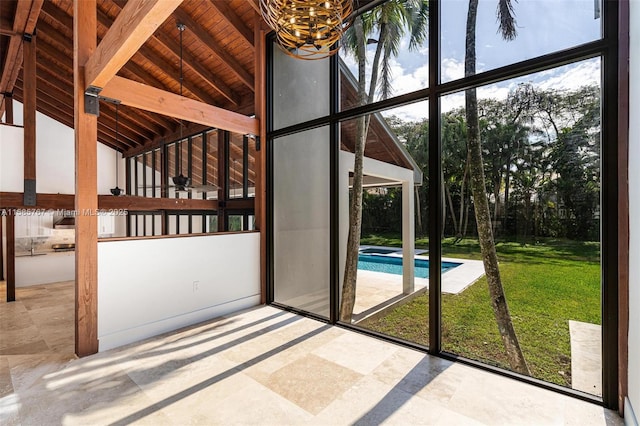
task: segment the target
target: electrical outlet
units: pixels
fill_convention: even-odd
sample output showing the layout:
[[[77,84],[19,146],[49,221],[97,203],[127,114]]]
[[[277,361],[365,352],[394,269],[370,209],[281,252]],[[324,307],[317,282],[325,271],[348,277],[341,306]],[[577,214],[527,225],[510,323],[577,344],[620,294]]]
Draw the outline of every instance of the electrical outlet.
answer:
[[[193,292],[197,292],[199,289],[199,281],[193,281]]]

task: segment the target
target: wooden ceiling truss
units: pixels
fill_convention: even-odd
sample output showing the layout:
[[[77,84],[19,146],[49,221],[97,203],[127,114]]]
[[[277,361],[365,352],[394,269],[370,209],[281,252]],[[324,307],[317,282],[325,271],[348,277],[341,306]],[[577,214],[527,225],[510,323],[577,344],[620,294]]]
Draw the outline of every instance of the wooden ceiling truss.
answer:
[[[87,88],[105,97],[122,100],[119,110],[119,129],[117,141],[115,136],[115,106],[107,102],[100,102],[98,122],[98,141],[129,156],[169,142],[180,134],[180,125],[185,136],[212,126],[243,134],[258,133],[257,120],[248,117],[254,114],[254,27],[257,15],[255,5],[243,0],[142,0],[131,2],[120,0],[96,0],[96,19],[97,46],[84,67]],[[3,64],[0,88],[0,114],[5,110],[4,93],[10,93],[20,102],[24,101],[25,78],[22,73],[23,34],[38,31],[36,76],[37,84],[37,111],[73,127],[73,0],[3,0],[0,9],[0,47],[8,53]],[[180,44],[176,25],[179,21],[186,25],[182,58],[184,71],[180,97]],[[144,95],[153,94],[153,103],[134,100],[136,93],[118,93],[124,87],[142,91]],[[161,103],[160,98],[172,99],[170,103]]]

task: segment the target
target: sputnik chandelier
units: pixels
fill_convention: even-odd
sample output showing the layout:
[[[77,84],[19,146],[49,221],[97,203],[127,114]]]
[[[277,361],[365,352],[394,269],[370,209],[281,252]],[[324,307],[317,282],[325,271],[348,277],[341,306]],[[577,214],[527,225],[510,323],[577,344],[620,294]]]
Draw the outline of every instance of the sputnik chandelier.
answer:
[[[261,13],[264,20],[276,33],[278,43],[288,55],[302,59],[323,59],[336,53],[338,49],[336,44],[340,39],[350,24],[349,18],[353,10],[353,0],[260,0]]]

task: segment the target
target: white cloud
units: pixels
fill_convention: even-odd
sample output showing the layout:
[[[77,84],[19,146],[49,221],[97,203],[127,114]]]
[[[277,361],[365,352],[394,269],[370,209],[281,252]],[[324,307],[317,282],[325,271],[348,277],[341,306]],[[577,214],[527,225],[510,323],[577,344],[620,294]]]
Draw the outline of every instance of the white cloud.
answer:
[[[395,108],[391,110],[383,111],[382,114],[385,117],[396,116],[406,121],[412,121],[416,122],[421,121],[428,118],[429,111],[427,100]]]
[[[586,85],[596,84],[600,84],[601,72],[600,62],[597,58],[576,64],[567,66],[554,70],[556,72],[551,74],[552,76],[540,82],[539,87],[543,89],[568,90],[574,90]]]
[[[453,58],[444,58],[441,62],[441,77],[443,82],[453,81],[464,77],[464,63]]]

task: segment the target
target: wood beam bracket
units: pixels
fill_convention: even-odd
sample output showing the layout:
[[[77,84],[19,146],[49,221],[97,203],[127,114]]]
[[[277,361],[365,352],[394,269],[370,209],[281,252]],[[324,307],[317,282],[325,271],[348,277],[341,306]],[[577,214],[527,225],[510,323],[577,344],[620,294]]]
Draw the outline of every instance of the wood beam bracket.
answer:
[[[93,86],[89,86],[84,93],[85,113],[94,115],[99,117],[99,101],[100,99],[99,94],[103,89],[98,87]]]
[[[23,41],[28,42],[32,42],[33,39],[36,35],[36,30],[35,27],[33,33],[26,33],[22,34],[22,37]]]
[[[24,189],[23,204],[26,206],[36,206],[36,179],[24,179]]]

